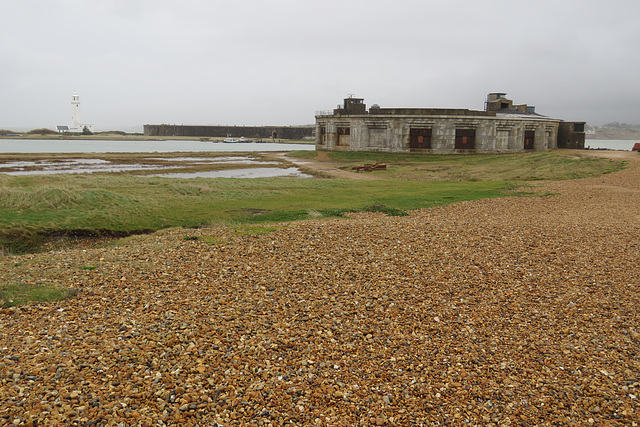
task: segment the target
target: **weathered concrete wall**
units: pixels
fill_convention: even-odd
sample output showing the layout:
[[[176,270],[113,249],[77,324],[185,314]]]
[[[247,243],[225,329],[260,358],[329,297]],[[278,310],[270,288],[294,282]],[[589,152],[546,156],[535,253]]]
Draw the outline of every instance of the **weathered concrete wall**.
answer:
[[[266,139],[270,138],[300,140],[313,137],[314,128],[309,126],[291,126],[287,127],[281,126],[202,126],[176,125],[165,125],[167,124],[155,125],[148,124],[144,126],[144,135],[149,136],[161,136],[166,137],[179,136],[202,137],[214,137],[218,138],[233,137],[257,138]]]
[[[559,128],[558,137],[558,147],[561,148],[584,149],[585,141],[584,122],[562,122]],[[578,131],[575,130],[577,126]]]
[[[497,116],[493,113],[472,114],[466,110],[461,115],[417,115],[413,109],[413,115],[384,114],[352,115],[318,116],[316,120],[316,150],[358,151],[411,152],[410,141],[411,128],[431,129],[431,149],[414,149],[414,151],[437,153],[475,152],[518,152],[525,151],[524,144],[525,131],[533,132],[535,136],[533,150],[539,151],[557,148],[557,139],[559,120],[540,116],[524,117]],[[475,142],[473,150],[455,149],[456,133],[458,129],[475,130]],[[338,133],[338,127],[349,127],[350,133],[348,140]],[[442,112],[446,111],[430,109],[423,112]],[[396,109],[397,114],[403,111]]]
[[[489,112],[465,109],[430,108],[379,108],[374,110],[369,114],[400,116],[404,115],[425,116],[487,116],[496,117],[496,112]]]

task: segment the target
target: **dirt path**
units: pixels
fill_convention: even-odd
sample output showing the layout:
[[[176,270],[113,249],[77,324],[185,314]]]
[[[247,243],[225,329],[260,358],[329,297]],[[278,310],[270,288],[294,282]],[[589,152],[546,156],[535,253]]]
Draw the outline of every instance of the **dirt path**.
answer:
[[[286,156],[286,153],[282,152],[262,153],[266,158],[276,158],[311,169],[322,175],[338,178],[361,180],[375,180],[384,179],[384,176],[382,176],[366,172],[357,172],[350,170],[341,169],[345,164],[333,161],[329,157],[327,151],[317,151],[317,157],[310,159],[297,159]]]
[[[608,158],[618,160],[627,160],[636,161],[640,160],[640,154],[636,152],[630,151],[599,150],[580,150],[560,149],[559,152],[568,153],[575,153],[579,155],[602,158]]]

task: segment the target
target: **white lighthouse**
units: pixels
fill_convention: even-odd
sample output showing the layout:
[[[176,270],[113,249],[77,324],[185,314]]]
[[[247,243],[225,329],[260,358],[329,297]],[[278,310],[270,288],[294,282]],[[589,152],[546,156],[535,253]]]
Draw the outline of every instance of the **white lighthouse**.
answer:
[[[71,124],[70,129],[75,132],[79,130],[78,129],[82,130],[81,125],[82,124],[80,112],[80,103],[79,96],[76,91],[73,92],[71,103]]]
[[[72,95],[71,106],[71,124],[68,128],[65,126],[57,126],[59,132],[63,132],[67,131],[69,132],[80,133],[85,132],[85,129],[91,132],[95,132],[92,124],[83,123],[81,119],[79,96],[75,90]]]

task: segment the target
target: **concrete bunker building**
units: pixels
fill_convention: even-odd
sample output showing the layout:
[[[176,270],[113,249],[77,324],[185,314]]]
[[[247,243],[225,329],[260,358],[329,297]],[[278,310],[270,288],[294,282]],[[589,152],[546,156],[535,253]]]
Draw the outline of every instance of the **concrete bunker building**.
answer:
[[[549,150],[559,148],[584,148],[585,134],[585,122],[567,122],[537,114],[534,107],[526,105],[514,105],[512,100],[506,98],[506,93],[490,93],[487,97],[484,111],[461,109],[381,108],[374,103],[367,111],[364,99],[348,96],[334,111],[316,112],[316,150],[406,152],[445,153],[519,152]]]

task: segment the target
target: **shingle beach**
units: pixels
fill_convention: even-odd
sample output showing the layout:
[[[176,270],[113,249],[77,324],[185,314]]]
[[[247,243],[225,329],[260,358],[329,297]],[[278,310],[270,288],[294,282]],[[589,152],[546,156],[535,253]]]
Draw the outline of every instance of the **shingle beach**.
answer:
[[[274,232],[246,234],[229,227],[166,231],[131,238],[129,244],[0,258],[0,283],[55,284],[78,289],[78,295],[57,303],[37,304],[0,310],[0,425],[255,426],[445,426],[627,426],[640,425],[640,160],[631,158],[628,169],[594,178],[539,184],[540,196],[482,200],[411,212],[409,217],[388,217],[381,214],[353,214],[351,218],[278,224]]]

